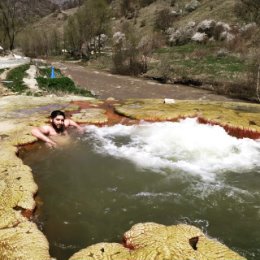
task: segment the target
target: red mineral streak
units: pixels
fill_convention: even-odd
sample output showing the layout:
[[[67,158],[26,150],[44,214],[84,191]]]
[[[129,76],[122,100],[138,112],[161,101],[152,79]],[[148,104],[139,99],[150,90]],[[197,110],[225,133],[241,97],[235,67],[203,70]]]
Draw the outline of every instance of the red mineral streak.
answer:
[[[135,250],[136,249],[132,243],[131,245],[131,241],[128,239],[126,239],[128,238],[124,236],[123,239],[123,245],[126,249],[127,248],[131,250]]]
[[[108,122],[99,124],[95,124],[100,126],[109,125],[122,124],[127,125],[131,125],[136,124],[140,121],[137,120],[134,120],[121,115],[115,112],[114,108],[114,104],[119,102],[117,101],[105,101],[99,104],[94,104],[90,102],[84,101],[75,101],[70,103],[73,104],[77,105],[82,109],[100,108],[106,110],[106,115],[108,119]]]
[[[108,122],[104,124],[97,124],[101,126],[108,125],[120,124],[129,125],[137,124],[141,121],[128,118],[115,112],[113,104],[118,103],[118,101],[105,101],[102,103],[98,104],[94,104],[90,102],[82,101],[76,101],[71,103],[78,105],[83,109],[84,108],[102,108],[106,110],[106,114],[108,118]],[[241,127],[232,126],[228,124],[222,124],[213,120],[209,120],[202,117],[197,117],[198,122],[202,124],[218,125],[224,128],[227,133],[232,136],[239,138],[250,138],[256,140],[256,139],[260,139],[260,132],[258,131],[247,128]],[[167,121],[176,122],[182,119],[184,119],[187,117],[180,116],[180,117],[162,120]],[[153,122],[163,121],[159,119],[160,118],[155,118],[151,119],[146,119],[146,121]]]
[[[28,219],[30,219],[31,218],[33,214],[33,210],[25,209],[23,209],[21,213],[22,215],[23,216],[27,218]]]
[[[101,105],[97,103],[97,104],[91,102],[85,101],[72,101],[71,104],[74,104],[78,106],[82,109],[92,108],[96,108],[100,106]]]
[[[258,131],[242,127],[237,127],[226,124],[222,124],[214,121],[212,120],[208,120],[202,117],[198,117],[198,122],[203,124],[218,125],[224,128],[227,133],[232,136],[239,138],[248,138],[256,140],[256,139],[260,139],[260,132]]]

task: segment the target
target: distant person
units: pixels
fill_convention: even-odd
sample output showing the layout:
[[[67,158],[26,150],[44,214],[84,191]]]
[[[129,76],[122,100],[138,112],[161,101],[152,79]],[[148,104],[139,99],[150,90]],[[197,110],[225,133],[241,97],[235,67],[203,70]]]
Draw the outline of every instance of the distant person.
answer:
[[[71,126],[76,127],[78,131],[82,133],[83,132],[83,128],[77,124],[77,123],[70,119],[66,119],[65,114],[65,113],[59,110],[56,110],[51,113],[50,118],[50,124],[39,127],[33,128],[31,132],[33,134],[32,135],[45,142],[47,146],[52,147],[56,147],[61,144],[65,144],[69,142],[69,136],[67,130],[67,128]]]

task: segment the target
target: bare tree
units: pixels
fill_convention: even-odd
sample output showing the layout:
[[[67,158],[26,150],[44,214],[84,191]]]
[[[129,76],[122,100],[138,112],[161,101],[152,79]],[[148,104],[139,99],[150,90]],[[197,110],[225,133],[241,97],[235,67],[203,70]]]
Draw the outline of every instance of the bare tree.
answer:
[[[258,65],[257,75],[256,84],[256,95],[259,103],[260,101],[260,65]]]
[[[79,20],[77,15],[69,18],[68,22],[64,29],[64,46],[72,55],[73,56],[78,56],[79,53],[80,55],[82,45],[83,43],[83,37],[85,37],[81,34],[80,29],[82,28],[79,24]]]
[[[8,46],[10,50],[14,49],[15,43],[15,39],[17,35],[22,29],[26,20],[26,9],[28,6],[28,1],[26,0],[1,0],[0,3],[0,18],[2,30],[4,38],[4,41],[8,40]]]
[[[88,56],[92,51],[100,53],[101,49],[101,35],[109,33],[110,24],[110,20],[109,7],[105,0],[87,0],[77,13],[69,19],[68,23],[65,27],[64,32],[65,44],[71,51],[73,55],[78,54]]]
[[[143,73],[147,71],[147,55],[151,52],[152,44],[148,38],[143,38],[137,33],[136,33],[132,24],[128,22],[124,22],[121,27],[121,31],[114,34],[113,38],[114,42],[113,47],[113,57],[112,55],[113,66],[112,70],[116,73],[122,74],[126,74],[137,75]]]

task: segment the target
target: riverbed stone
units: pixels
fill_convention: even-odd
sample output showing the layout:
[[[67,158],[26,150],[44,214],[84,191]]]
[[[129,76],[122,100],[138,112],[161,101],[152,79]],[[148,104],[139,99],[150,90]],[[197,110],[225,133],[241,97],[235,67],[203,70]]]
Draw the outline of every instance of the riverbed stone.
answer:
[[[117,243],[100,243],[93,245],[81,250],[73,255],[69,260],[94,260],[92,259],[99,260],[126,260],[130,259],[130,250],[126,248],[122,245]]]
[[[240,260],[245,260],[245,258],[241,256],[216,240],[208,238],[199,228],[190,225],[182,224],[169,226],[148,222],[150,223],[140,223],[135,225],[128,231],[124,235],[125,247],[119,244],[113,243],[100,243],[86,248],[73,255],[69,260],[92,260],[96,259],[123,260],[188,260],[209,260],[225,260],[229,259]]]
[[[50,260],[48,242],[42,233],[38,229],[36,225],[31,222],[27,221],[21,223],[15,227],[11,228],[0,229],[0,259],[3,260],[46,260]]]
[[[69,105],[65,107],[65,111],[76,111],[80,109],[80,106],[79,106],[75,104],[69,104]]]
[[[106,110],[105,109],[97,108],[90,108],[86,109],[83,109],[78,113],[73,114],[71,119],[79,123],[92,124],[103,124],[107,122],[108,122],[108,118],[106,114]]]
[[[21,215],[22,214],[18,211],[7,207],[1,207],[0,210],[0,215],[2,216],[0,219],[0,230],[6,228],[10,228],[15,226],[22,222],[25,222],[27,219]],[[0,187],[2,185],[1,181],[0,183]],[[0,251],[2,250],[1,248]]]

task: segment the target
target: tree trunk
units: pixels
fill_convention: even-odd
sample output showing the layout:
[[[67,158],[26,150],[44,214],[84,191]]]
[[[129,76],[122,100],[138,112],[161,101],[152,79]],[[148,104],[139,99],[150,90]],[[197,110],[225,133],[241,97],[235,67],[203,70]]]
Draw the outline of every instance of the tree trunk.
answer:
[[[260,88],[259,90],[260,86],[260,63],[258,66],[257,78],[256,81],[256,93],[258,101],[259,103],[260,101],[260,92],[259,94]]]

